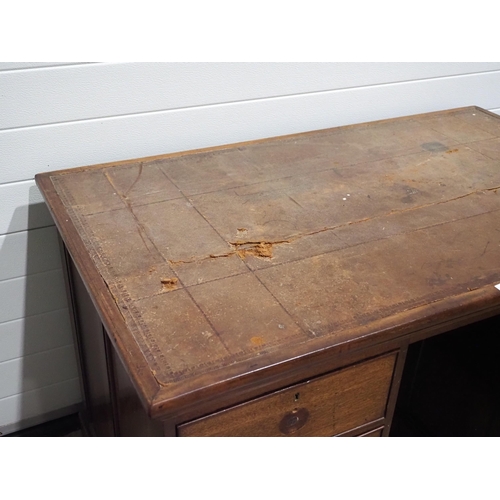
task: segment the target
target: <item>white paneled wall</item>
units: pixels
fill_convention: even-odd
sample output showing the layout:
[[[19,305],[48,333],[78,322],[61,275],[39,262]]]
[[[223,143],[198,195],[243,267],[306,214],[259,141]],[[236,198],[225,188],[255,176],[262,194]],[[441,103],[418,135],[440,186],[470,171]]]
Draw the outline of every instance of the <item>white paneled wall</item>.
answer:
[[[500,113],[500,63],[63,63],[0,63],[0,431],[6,432],[73,410],[80,399],[79,388],[55,229],[33,181],[34,174],[38,172],[191,149],[468,105],[476,105]]]

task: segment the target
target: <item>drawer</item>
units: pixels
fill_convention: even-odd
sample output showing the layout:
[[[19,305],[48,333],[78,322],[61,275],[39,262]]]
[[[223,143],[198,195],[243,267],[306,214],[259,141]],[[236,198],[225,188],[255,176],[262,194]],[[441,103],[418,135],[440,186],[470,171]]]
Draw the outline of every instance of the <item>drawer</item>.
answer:
[[[382,437],[382,434],[384,427],[379,427],[378,429],[372,430],[361,435],[358,437]]]
[[[179,426],[178,431],[179,436],[332,436],[384,417],[390,387],[397,354],[391,353],[305,382],[256,399],[251,401]]]

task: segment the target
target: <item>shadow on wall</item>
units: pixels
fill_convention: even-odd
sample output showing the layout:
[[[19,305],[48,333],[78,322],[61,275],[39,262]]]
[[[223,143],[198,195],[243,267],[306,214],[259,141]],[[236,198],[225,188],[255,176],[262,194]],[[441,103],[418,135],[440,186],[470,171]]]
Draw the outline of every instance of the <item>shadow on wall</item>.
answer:
[[[39,202],[16,208],[9,226],[9,233],[4,237],[0,250],[0,341],[0,405],[0,432],[6,434],[73,413],[78,410],[81,399],[80,386],[67,305],[57,232],[45,204]],[[31,186],[28,199],[38,201],[40,196],[36,186]]]

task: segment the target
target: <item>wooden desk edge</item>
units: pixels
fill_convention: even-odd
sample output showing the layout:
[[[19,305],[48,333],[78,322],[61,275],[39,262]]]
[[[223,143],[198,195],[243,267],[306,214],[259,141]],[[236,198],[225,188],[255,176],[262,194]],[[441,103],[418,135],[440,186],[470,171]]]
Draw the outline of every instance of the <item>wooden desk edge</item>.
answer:
[[[217,382],[206,380],[210,374],[159,389],[152,404],[151,417],[160,419],[177,415],[180,410],[185,415],[194,416],[200,406],[215,411],[252,398],[363,360],[406,347],[411,343],[500,314],[500,292],[492,286],[488,286],[419,308],[401,313],[399,324],[388,326],[389,322],[393,322],[394,318],[385,318],[373,326],[372,332],[351,341],[327,346],[311,351],[309,346],[307,353],[242,374],[242,370],[236,371],[240,365],[217,371],[226,375]]]
[[[70,218],[59,217],[55,212],[64,213],[65,208],[56,193],[49,174],[39,174],[34,177],[47,204],[63,242],[82,279],[91,299],[111,342],[114,346],[135,386],[145,410],[149,413],[152,404],[161,386],[153,375],[147,362],[134,339],[129,332],[115,301],[104,280],[98,271],[88,253],[82,251],[84,245],[73,223]],[[99,296],[100,300],[94,298]],[[74,243],[79,240],[79,244]]]

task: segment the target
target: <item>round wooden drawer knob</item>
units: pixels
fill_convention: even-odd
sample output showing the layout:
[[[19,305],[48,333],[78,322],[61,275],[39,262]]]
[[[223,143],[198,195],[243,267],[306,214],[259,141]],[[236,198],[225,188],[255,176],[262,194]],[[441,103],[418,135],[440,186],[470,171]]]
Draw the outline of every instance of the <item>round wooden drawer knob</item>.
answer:
[[[304,426],[307,422],[309,418],[309,414],[308,410],[304,408],[299,408],[301,409],[296,409],[284,415],[279,425],[280,432],[283,434],[288,435],[292,434]]]

